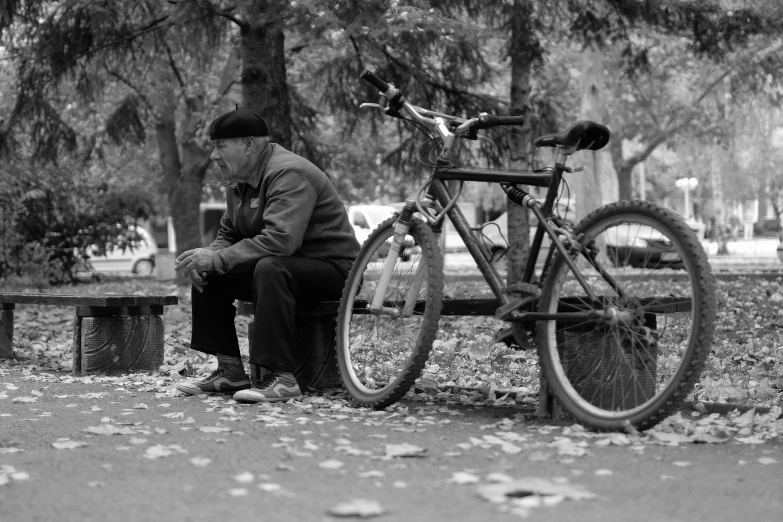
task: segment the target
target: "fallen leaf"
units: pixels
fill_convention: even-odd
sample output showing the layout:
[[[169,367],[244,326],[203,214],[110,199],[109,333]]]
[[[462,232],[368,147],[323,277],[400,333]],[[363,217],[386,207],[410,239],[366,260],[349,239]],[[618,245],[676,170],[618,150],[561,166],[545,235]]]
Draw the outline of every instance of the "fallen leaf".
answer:
[[[56,449],[74,449],[80,447],[84,447],[90,444],[85,442],[72,441],[68,441],[56,442],[52,443],[52,446]]]
[[[549,454],[537,451],[534,452],[533,452],[528,456],[528,460],[535,462],[536,461],[542,461],[547,460],[551,457],[550,456]]]
[[[556,482],[540,478],[530,477],[532,478],[517,479],[512,482],[492,484],[479,486],[478,491],[479,496],[492,503],[504,503],[512,499],[517,499],[532,495],[561,497],[573,500],[588,500],[597,498],[597,496],[578,485]]]
[[[692,463],[691,462],[683,461],[673,461],[672,464],[679,467],[686,467],[692,465]]]
[[[486,477],[486,481],[493,483],[506,483],[513,482],[514,479],[510,476],[502,473],[489,473]]]
[[[447,480],[447,482],[462,485],[466,484],[479,483],[481,479],[476,475],[472,473],[461,471],[457,472],[453,472],[451,478]]]
[[[756,460],[761,464],[768,465],[777,463],[778,462],[774,459],[769,457],[762,457]]]
[[[253,481],[255,477],[252,473],[248,472],[244,472],[240,474],[233,477],[235,481],[242,483],[248,483]]]
[[[203,426],[198,428],[199,431],[206,433],[215,433],[230,432],[231,428],[219,426]]]
[[[588,444],[583,440],[577,443],[568,438],[561,437],[557,437],[555,441],[551,442],[546,446],[557,448],[559,456],[560,455],[579,457],[585,455],[587,452],[584,447]]]
[[[385,475],[382,471],[374,470],[370,470],[372,471],[361,472],[357,474],[361,478],[381,478],[385,476]]]
[[[379,502],[372,500],[358,498],[353,500],[335,505],[328,510],[328,514],[339,517],[360,517],[364,518],[368,517],[379,516],[386,512]]]
[[[234,488],[236,489],[231,489],[229,490],[229,494],[234,497],[239,497],[244,496],[248,494],[248,490],[244,488]]]
[[[209,465],[212,461],[212,459],[204,457],[195,457],[190,460],[190,461],[193,465],[197,466],[202,467]]]
[[[427,449],[407,443],[400,444],[389,444],[385,445],[386,455],[388,457],[423,457]]]
[[[334,470],[342,468],[345,465],[340,461],[332,459],[321,462],[317,465],[324,469],[330,469]]]
[[[126,427],[118,427],[110,424],[106,424],[99,427],[89,427],[83,430],[83,431],[94,434],[103,435],[132,435],[136,433],[133,429]]]
[[[173,444],[168,446],[160,445],[152,446],[147,449],[143,457],[150,459],[154,459],[171,456],[176,453],[186,453],[187,451],[182,448],[178,445]]]

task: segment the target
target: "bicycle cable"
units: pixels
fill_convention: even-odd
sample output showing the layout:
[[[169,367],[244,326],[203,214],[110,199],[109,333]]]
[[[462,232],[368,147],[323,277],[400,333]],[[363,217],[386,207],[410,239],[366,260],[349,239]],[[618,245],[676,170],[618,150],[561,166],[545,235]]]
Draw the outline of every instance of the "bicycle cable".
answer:
[[[498,254],[494,254],[490,248],[491,257],[489,261],[495,263],[501,260],[507,252],[509,247],[509,243],[507,239],[503,234],[502,230],[499,224],[495,222],[489,222],[483,224],[479,230],[481,237],[485,244],[489,243],[494,247],[501,247]],[[500,237],[505,244],[505,246],[497,244],[489,237],[484,233],[484,229],[489,226],[495,226],[497,229]]]

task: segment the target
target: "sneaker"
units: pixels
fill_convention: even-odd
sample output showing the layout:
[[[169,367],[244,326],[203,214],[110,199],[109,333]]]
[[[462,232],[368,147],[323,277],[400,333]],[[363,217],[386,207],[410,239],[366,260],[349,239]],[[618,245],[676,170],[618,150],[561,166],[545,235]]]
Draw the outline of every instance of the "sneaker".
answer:
[[[302,397],[301,391],[293,374],[283,372],[267,371],[264,375],[262,380],[252,388],[239,391],[234,394],[233,399],[239,402],[249,402],[253,403],[262,402],[274,402],[287,401],[291,399],[298,399]]]
[[[244,373],[240,374],[228,371],[224,368],[219,368],[207,377],[199,381],[195,380],[187,380],[177,385],[177,390],[190,395],[205,393],[209,394],[220,393],[234,393],[251,387],[250,379]]]

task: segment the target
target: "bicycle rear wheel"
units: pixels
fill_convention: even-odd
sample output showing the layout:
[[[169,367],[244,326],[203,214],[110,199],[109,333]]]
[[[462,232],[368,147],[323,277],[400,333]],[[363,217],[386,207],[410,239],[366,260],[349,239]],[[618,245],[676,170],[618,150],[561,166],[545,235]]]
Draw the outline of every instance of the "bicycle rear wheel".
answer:
[[[624,201],[600,208],[583,219],[575,228],[575,236],[582,249],[572,257],[579,272],[596,297],[592,303],[563,257],[556,254],[548,271],[539,305],[539,312],[552,313],[593,311],[593,318],[548,320],[538,322],[538,343],[542,368],[555,397],[578,421],[598,430],[618,430],[627,422],[640,429],[652,427],[677,409],[696,384],[709,353],[715,317],[715,283],[706,254],[694,232],[675,213],[644,201]]]
[[[369,313],[367,306],[373,299],[394,232],[395,218],[390,218],[381,224],[364,243],[348,277],[339,308],[336,346],[339,371],[344,385],[356,404],[382,409],[402,398],[420,375],[428,357],[437,332],[442,300],[443,280],[443,263],[435,236],[428,226],[414,221],[405,240],[405,261],[401,255],[395,263],[393,275],[383,298],[384,313]],[[414,286],[416,306],[411,313],[405,313],[405,302]]]

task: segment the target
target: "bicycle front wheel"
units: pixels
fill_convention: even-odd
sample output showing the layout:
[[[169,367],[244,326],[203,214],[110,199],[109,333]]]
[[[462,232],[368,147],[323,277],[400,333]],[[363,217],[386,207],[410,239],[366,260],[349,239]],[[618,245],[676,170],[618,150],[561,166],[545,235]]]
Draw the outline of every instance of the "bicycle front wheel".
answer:
[[[578,273],[574,273],[560,254],[554,257],[547,273],[539,307],[540,313],[572,315],[539,322],[537,336],[542,368],[554,395],[579,422],[599,430],[618,430],[628,422],[639,429],[652,427],[678,408],[698,380],[711,346],[715,314],[715,283],[706,254],[694,232],[673,212],[643,201],[625,201],[604,206],[585,217],[574,229],[578,246],[570,252]],[[591,300],[585,286],[593,293]]]
[[[383,311],[371,313],[367,305],[373,301],[394,232],[395,218],[390,218],[381,224],[364,243],[348,277],[339,308],[336,346],[339,371],[344,385],[357,405],[385,408],[402,398],[420,375],[428,357],[436,335],[442,301],[443,279],[443,263],[436,237],[428,226],[414,220],[404,242],[405,253],[395,260],[391,279],[383,296]]]

